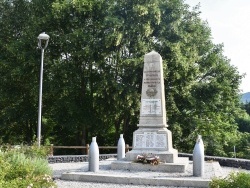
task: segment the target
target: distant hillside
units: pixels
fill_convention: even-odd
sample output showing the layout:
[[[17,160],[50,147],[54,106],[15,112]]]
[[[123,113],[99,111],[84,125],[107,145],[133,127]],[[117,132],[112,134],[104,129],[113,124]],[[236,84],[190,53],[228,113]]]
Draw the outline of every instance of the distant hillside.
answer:
[[[242,94],[241,101],[244,103],[250,102],[250,92],[249,92]]]

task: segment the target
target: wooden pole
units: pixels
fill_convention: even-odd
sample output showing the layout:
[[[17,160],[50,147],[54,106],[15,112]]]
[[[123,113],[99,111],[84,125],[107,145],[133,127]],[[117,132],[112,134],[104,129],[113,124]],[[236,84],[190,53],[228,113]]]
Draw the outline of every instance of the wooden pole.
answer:
[[[89,144],[86,144],[86,155],[89,155]]]
[[[50,156],[53,156],[53,144],[51,144],[50,147]]]
[[[125,147],[125,152],[126,154],[129,150],[129,144],[126,144]]]

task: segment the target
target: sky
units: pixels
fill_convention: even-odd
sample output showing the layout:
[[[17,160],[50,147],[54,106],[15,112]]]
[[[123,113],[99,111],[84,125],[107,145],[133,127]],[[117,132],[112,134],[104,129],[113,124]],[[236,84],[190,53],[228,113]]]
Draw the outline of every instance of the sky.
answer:
[[[200,17],[208,22],[209,27],[210,27],[212,32],[212,36],[214,44],[224,44],[224,54],[227,58],[231,60],[231,65],[236,66],[240,74],[246,74],[241,83],[240,88],[242,93],[250,92],[250,0],[185,0],[185,3],[193,7],[199,3],[200,3],[200,9],[201,13]]]

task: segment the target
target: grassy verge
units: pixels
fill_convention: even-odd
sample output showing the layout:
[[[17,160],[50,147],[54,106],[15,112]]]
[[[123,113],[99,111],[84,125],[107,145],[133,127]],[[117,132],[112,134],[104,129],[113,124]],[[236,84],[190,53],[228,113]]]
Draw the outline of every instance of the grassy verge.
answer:
[[[42,188],[40,187],[48,188],[55,188],[56,186],[52,179],[52,169],[49,167],[45,152],[46,154],[45,148],[39,148],[33,147],[21,146],[17,148],[11,148],[6,146],[0,148],[0,188]]]
[[[240,173],[233,173],[229,174],[226,178],[221,179],[217,178],[213,179],[209,185],[210,188],[250,188],[250,173],[242,172],[238,172]]]

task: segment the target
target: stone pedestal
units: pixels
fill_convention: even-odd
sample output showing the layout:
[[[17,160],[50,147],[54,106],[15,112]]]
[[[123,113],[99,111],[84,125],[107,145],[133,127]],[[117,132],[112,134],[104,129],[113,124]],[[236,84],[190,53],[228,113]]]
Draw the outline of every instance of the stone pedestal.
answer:
[[[129,152],[126,155],[126,159],[130,161],[135,161],[138,154],[139,155],[145,154],[148,155],[156,155],[160,157],[160,161],[166,163],[172,163],[176,162],[178,155],[178,151],[172,148],[172,133],[166,128],[140,128],[134,132],[133,135],[133,149]]]
[[[138,155],[142,155],[159,156],[160,164],[164,166],[163,168],[167,168],[167,166],[171,166],[170,171],[175,172],[179,172],[179,169],[185,170],[185,166],[187,165],[188,161],[186,158],[182,158],[184,162],[180,163],[181,159],[178,156],[178,151],[172,148],[172,133],[167,128],[168,126],[166,122],[165,94],[163,73],[162,58],[157,52],[153,51],[144,56],[144,64],[142,86],[140,116],[138,127],[140,127],[133,134],[133,149],[126,154],[126,161],[130,161],[130,164],[126,163],[126,168],[134,169],[134,165],[139,166],[135,162]],[[116,163],[116,168],[119,168],[119,163],[120,162]],[[125,165],[121,163],[120,168]],[[177,168],[177,166],[182,166],[182,168]],[[174,166],[176,166],[176,170],[174,170]]]

